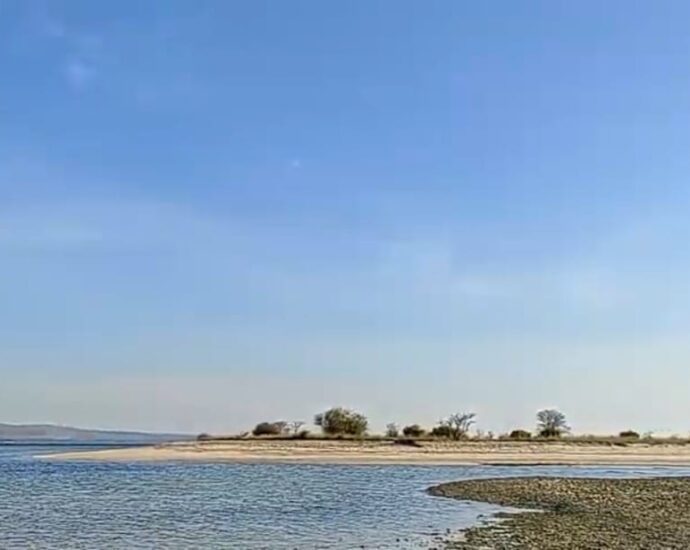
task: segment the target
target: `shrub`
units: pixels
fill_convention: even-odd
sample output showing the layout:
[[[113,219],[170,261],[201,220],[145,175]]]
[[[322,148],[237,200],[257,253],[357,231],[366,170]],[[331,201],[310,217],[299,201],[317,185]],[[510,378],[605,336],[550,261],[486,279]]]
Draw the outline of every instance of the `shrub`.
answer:
[[[296,439],[306,439],[309,437],[310,433],[308,430],[302,430],[293,436]]]
[[[620,438],[631,439],[636,439],[634,440],[640,439],[640,435],[638,432],[631,430],[628,430],[620,432],[619,436]]]
[[[532,438],[531,432],[525,430],[519,429],[511,431],[509,435],[509,439],[516,440],[528,440]]]
[[[366,433],[368,426],[368,419],[363,415],[354,411],[340,407],[336,407],[315,416],[314,423],[321,428],[324,434],[331,435],[345,435],[360,436]]]
[[[399,429],[396,423],[389,423],[386,428],[386,437],[395,438],[399,437]]]
[[[540,437],[555,438],[560,437],[565,433],[567,433],[570,429],[567,424],[565,415],[560,411],[553,409],[546,409],[540,411],[537,413],[538,431]]]
[[[286,429],[286,423],[281,421],[277,422],[262,422],[256,425],[252,432],[253,436],[275,436],[284,434]]]
[[[404,427],[402,432],[405,437],[410,438],[421,437],[425,434],[425,430],[417,424],[412,424],[414,425],[409,425]]]
[[[452,438],[452,431],[450,426],[444,423],[440,423],[440,424],[436,426],[431,430],[430,435],[435,437],[448,438]]]
[[[212,436],[206,433],[202,433],[198,435],[197,434],[196,440],[199,441],[203,441],[208,440],[212,438]]]

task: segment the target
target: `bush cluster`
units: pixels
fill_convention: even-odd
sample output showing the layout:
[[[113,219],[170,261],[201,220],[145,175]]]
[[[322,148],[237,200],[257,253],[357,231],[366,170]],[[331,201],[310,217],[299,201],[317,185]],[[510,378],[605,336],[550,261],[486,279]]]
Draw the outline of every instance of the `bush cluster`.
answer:
[[[262,422],[256,425],[251,433],[255,436],[275,436],[284,435],[286,432],[287,424],[282,421],[278,421],[274,422]]]
[[[325,435],[338,435],[361,436],[367,432],[368,426],[368,419],[363,415],[355,411],[341,407],[335,407],[316,415],[314,420],[314,424],[320,427]]]
[[[472,413],[455,413],[442,420],[428,432],[418,424],[405,425],[401,430],[396,423],[390,423],[386,426],[385,437],[393,440],[398,444],[409,444],[412,440],[428,437],[461,440],[469,437],[470,429],[475,423],[476,415]],[[314,423],[319,426],[324,435],[340,439],[366,436],[368,428],[368,420],[362,413],[343,407],[335,407],[315,416]],[[537,429],[535,433],[522,429],[515,429],[508,433],[500,436],[500,440],[531,440],[536,437],[541,438],[559,438],[570,431],[564,413],[554,409],[544,409],[537,412]],[[299,421],[274,421],[258,423],[251,432],[253,436],[283,436],[298,439],[304,439],[310,436],[309,431],[301,429],[305,422]],[[639,440],[643,437],[634,430],[620,431],[617,438],[627,440]],[[485,437],[481,431],[477,431],[476,439],[481,440],[495,438],[491,432]],[[197,440],[201,441],[213,439],[210,435],[204,433],[197,436]],[[242,438],[250,434],[244,433]]]
[[[403,435],[408,438],[417,438],[421,437],[425,434],[425,430],[417,424],[414,424],[403,427]]]
[[[532,436],[531,432],[521,429],[517,429],[510,432],[509,438],[513,440],[531,440]]]

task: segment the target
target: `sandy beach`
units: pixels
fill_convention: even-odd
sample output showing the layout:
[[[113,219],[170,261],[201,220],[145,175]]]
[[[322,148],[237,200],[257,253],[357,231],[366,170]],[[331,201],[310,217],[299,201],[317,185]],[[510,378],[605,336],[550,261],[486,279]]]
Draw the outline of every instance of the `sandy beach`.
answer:
[[[219,462],[255,462],[345,464],[418,464],[441,465],[486,464],[497,465],[639,465],[690,466],[690,445],[634,443],[626,445],[571,442],[503,442],[496,441],[478,442],[424,441],[415,446],[403,445],[390,441],[240,439],[236,440],[174,443],[153,446],[57,453],[39,457],[55,460],[126,461],[196,461]]]

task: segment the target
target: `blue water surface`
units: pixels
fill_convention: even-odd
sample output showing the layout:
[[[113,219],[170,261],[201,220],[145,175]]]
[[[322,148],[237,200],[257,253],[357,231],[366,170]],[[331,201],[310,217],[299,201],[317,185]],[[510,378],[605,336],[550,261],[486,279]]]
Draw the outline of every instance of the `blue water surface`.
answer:
[[[440,482],[482,477],[544,475],[631,477],[655,475],[690,475],[690,469],[672,468],[514,467],[482,466],[384,466],[179,463],[110,463],[45,461],[33,457],[57,450],[53,447],[0,446],[0,548],[146,548],[329,549],[372,548],[382,549],[437,548],[444,535],[474,524],[478,518],[500,510],[492,505],[431,497],[424,490]]]

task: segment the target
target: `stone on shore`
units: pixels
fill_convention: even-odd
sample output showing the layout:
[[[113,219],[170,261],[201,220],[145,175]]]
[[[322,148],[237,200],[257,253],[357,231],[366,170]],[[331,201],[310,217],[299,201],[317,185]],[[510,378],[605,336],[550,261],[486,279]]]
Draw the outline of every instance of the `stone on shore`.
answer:
[[[489,549],[565,550],[616,549],[637,550],[690,548],[690,477],[647,478],[641,479],[592,479],[536,477],[476,480],[444,484],[430,489],[430,494],[464,500],[479,501],[528,510],[520,513],[503,515],[500,521],[492,522],[467,530],[462,540],[449,543],[449,548],[466,550]]]

